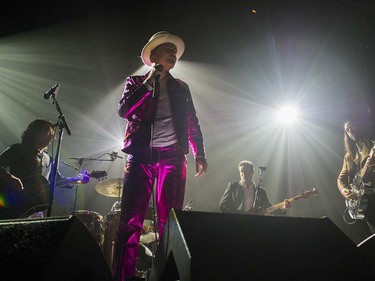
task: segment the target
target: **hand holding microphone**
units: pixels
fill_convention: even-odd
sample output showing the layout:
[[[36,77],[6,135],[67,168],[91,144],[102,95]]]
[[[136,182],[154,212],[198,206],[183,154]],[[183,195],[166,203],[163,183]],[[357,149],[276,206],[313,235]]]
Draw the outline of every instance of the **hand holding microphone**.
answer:
[[[152,67],[149,74],[148,78],[146,80],[148,84],[153,85],[154,83],[159,81],[160,77],[164,70],[164,66],[160,64],[152,63]]]

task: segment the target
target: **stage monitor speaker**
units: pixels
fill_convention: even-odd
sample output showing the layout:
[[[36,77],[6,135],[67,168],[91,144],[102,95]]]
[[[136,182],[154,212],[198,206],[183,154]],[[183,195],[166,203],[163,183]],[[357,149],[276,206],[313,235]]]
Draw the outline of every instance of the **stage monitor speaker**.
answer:
[[[375,234],[373,234],[358,244],[358,249],[359,247],[360,251],[364,253],[368,258],[369,259],[375,273]]]
[[[296,280],[300,281],[333,280],[375,280],[369,261],[352,241],[328,218],[307,218],[214,213],[190,211],[176,211],[172,210],[170,214],[154,259],[149,281],[171,281],[179,280],[183,281],[232,280]]]
[[[110,270],[101,251],[99,246],[92,235],[82,222],[77,217],[49,217],[51,218],[33,219],[6,220],[0,221],[0,254],[1,280],[5,281],[14,280],[54,280],[58,281],[62,280],[99,281],[109,281],[113,280]]]

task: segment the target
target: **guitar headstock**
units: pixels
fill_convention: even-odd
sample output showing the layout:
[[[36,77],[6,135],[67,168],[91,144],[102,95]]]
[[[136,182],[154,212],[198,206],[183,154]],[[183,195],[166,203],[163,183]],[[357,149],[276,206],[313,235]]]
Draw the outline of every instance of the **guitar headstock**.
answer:
[[[89,175],[88,173],[89,177],[90,177],[94,178],[100,181],[101,181],[107,178],[107,172],[103,170],[93,170]]]
[[[317,188],[313,188],[313,189],[308,191],[302,192],[299,194],[300,198],[306,199],[307,198],[313,195],[318,194],[318,190],[315,189]]]

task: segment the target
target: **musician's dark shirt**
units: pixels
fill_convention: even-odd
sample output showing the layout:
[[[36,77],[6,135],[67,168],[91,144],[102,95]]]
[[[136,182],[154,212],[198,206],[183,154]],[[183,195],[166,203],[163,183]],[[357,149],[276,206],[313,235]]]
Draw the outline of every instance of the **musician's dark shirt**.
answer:
[[[50,169],[51,157],[45,152],[39,152],[39,150],[34,147],[21,143],[12,145],[7,149],[0,155],[0,167],[4,170],[8,168],[10,173],[19,178],[24,178],[35,175],[39,174],[43,174],[47,179]]]

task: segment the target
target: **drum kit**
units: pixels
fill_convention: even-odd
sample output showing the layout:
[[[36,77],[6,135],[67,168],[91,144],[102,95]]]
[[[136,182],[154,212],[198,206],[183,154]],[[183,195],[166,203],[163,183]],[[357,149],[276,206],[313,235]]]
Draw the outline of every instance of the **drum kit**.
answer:
[[[123,187],[123,178],[115,178],[101,181],[95,186],[95,190],[100,194],[109,197],[117,197],[118,200],[114,203],[110,211],[107,215],[103,216],[96,212],[85,210],[78,210],[73,212],[72,214],[80,219],[93,236],[100,247],[110,269],[112,265],[116,232],[120,222],[121,204],[121,199]],[[151,268],[153,253],[159,238],[154,226],[154,221],[149,218],[146,214],[140,239],[138,254],[137,267],[138,274],[147,274]]]

